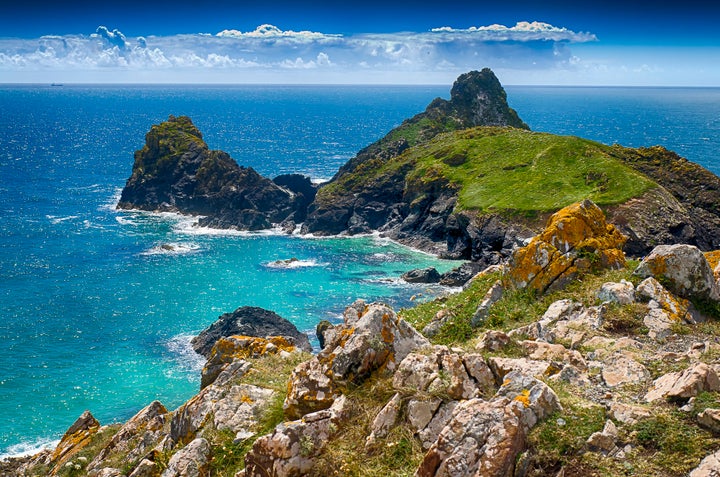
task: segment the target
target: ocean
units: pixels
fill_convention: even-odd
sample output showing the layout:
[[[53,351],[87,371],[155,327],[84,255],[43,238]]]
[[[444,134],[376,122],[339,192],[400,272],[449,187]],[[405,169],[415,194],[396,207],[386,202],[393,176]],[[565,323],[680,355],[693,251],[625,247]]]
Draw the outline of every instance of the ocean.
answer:
[[[398,275],[413,268],[435,266],[442,272],[457,265],[376,237],[336,238],[289,237],[273,231],[253,234],[193,228],[192,220],[175,215],[115,211],[114,206],[131,171],[134,151],[142,147],[148,128],[172,115],[190,115],[211,148],[225,150],[239,163],[270,177],[296,171],[318,180],[328,179],[353,154],[426,106],[434,97],[449,97],[448,86],[90,86],[0,85],[0,423],[0,456],[16,455],[52,444],[86,408],[104,424],[124,420],[155,398],[173,409],[198,391],[202,360],[189,348],[189,338],[223,314],[245,305],[274,309],[312,337],[315,324],[322,319],[338,320],[344,308],[357,298],[386,301],[396,309],[447,291],[440,288],[402,283]],[[663,145],[720,174],[720,89],[515,87],[506,87],[509,102],[533,130],[572,135],[630,146]],[[272,262],[293,257],[300,259],[293,268],[277,268]]]

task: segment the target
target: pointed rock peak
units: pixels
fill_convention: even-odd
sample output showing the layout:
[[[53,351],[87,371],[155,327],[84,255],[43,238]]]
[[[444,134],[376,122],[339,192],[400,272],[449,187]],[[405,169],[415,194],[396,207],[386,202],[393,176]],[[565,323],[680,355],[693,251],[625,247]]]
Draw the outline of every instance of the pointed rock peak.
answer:
[[[485,126],[511,126],[526,129],[530,128],[519,118],[518,113],[508,106],[506,93],[500,82],[491,69],[485,68],[480,71],[473,71],[460,75],[451,89],[451,98],[449,105],[464,127]]]
[[[199,130],[193,123],[190,117],[186,116],[177,116],[170,115],[168,120],[158,125],[153,126],[151,130],[156,130],[160,133],[183,133],[188,134],[202,140],[202,134]]]

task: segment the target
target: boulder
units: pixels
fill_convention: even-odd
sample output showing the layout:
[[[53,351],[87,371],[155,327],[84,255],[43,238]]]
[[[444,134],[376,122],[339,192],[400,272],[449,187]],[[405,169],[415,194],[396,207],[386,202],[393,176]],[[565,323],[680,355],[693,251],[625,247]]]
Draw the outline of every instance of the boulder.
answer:
[[[279,336],[285,337],[292,344],[302,350],[308,352],[312,351],[307,335],[301,332],[290,322],[271,311],[256,307],[244,307],[237,308],[233,313],[227,313],[220,316],[217,321],[204,330],[191,341],[194,350],[209,359],[213,347],[218,339],[235,335],[265,338]]]
[[[606,455],[615,449],[618,436],[618,432],[616,427],[612,421],[607,420],[602,431],[593,433],[587,440],[587,444],[590,450],[600,452]]]
[[[479,395],[478,383],[470,377],[461,356],[452,352],[447,347],[437,346],[428,354],[411,353],[401,362],[393,377],[393,388],[405,393],[427,392],[434,395],[442,394],[453,400],[466,399]],[[477,371],[482,376],[484,371]]]
[[[650,410],[640,406],[627,404],[620,402],[614,402],[610,405],[609,416],[621,423],[630,425],[634,424],[640,420],[650,417],[652,414]]]
[[[493,304],[494,304],[502,298],[504,291],[504,287],[501,280],[499,280],[493,284],[484,297],[471,318],[470,323],[472,327],[478,327],[482,325],[489,315],[489,311]]]
[[[605,359],[605,363],[602,369],[602,376],[603,380],[608,387],[615,387],[627,384],[642,383],[650,379],[650,375],[648,371],[645,367],[630,356],[629,353],[621,352],[616,352]]]
[[[400,277],[405,281],[409,283],[437,283],[440,281],[441,277],[438,271],[433,267],[422,269],[414,269],[407,272]]]
[[[308,475],[314,464],[314,459],[346,418],[349,412],[349,405],[345,397],[341,396],[334,402],[330,408],[305,415],[303,419],[284,423],[277,426],[272,433],[258,438],[245,458],[245,477],[251,477],[288,477]]]
[[[358,301],[346,309],[344,316],[344,324],[335,326],[325,339],[329,339],[321,353],[299,366],[292,373],[284,406],[286,417],[296,419],[307,413],[327,408],[347,385],[361,383],[374,372],[379,370],[389,373],[393,373],[401,361],[413,351],[430,345],[428,341],[410,325],[397,317],[393,310],[386,305],[377,303],[366,305],[363,301]]]
[[[516,288],[528,288],[544,293],[550,290],[559,290],[581,274],[592,269],[622,268],[625,264],[625,259],[622,249],[626,239],[614,226],[606,223],[605,216],[598,206],[588,199],[562,209],[551,216],[543,232],[537,236],[526,246],[520,249],[513,255],[510,266],[505,278],[508,284]]]
[[[460,402],[455,408],[450,419],[428,451],[416,472],[416,477],[447,477],[454,476],[505,477],[512,475],[516,457],[524,449],[526,430],[521,421],[524,404],[504,398],[487,401],[476,398]]]
[[[496,378],[496,383],[501,384],[506,379],[505,376],[511,372],[516,371],[529,376],[547,377],[560,371],[560,367],[544,361],[527,359],[528,358],[513,358],[491,357],[488,361],[489,366]]]
[[[167,467],[162,473],[162,477],[201,477],[206,476],[211,457],[211,447],[208,441],[203,438],[196,438],[172,456],[169,461]]]
[[[430,338],[437,335],[445,324],[455,319],[455,314],[451,311],[444,308],[439,310],[430,322],[423,328],[422,332],[425,336]]]
[[[526,340],[519,343],[527,357],[533,360],[552,361],[556,361],[568,363],[583,371],[587,371],[587,363],[581,354],[575,350],[569,350],[560,344],[554,344],[543,342]]]
[[[382,438],[386,437],[390,429],[396,425],[401,411],[402,403],[401,397],[399,393],[396,393],[384,407],[380,411],[371,424],[371,433],[367,440],[368,443],[372,443],[378,438]]]
[[[481,337],[476,347],[477,351],[482,351],[497,352],[514,342],[505,332],[494,330],[487,330]]]
[[[442,273],[439,283],[442,285],[452,287],[460,287],[465,285],[482,270],[480,266],[477,262],[468,262],[443,274]]]
[[[622,305],[627,305],[632,303],[636,300],[634,296],[635,290],[633,284],[625,280],[621,280],[619,283],[613,282],[607,282],[603,284],[597,294],[598,299],[604,302],[616,303]]]
[[[333,328],[333,324],[327,320],[321,320],[316,326],[316,336],[318,340],[319,346],[321,350],[325,347],[325,332],[330,330]]]
[[[521,416],[521,420],[526,430],[530,430],[538,422],[543,420],[551,414],[557,411],[562,411],[562,407],[556,394],[549,386],[533,377],[518,371],[512,371],[506,375],[502,384],[494,399],[504,397],[521,404],[523,411]]]
[[[720,409],[716,409],[708,408],[702,412],[697,415],[697,420],[699,425],[709,430],[715,434],[720,434]]]
[[[643,399],[648,402],[652,402],[663,399],[674,400],[685,400],[697,396],[700,392],[707,391],[716,391],[720,390],[720,379],[713,368],[704,363],[700,362],[694,364],[683,371],[677,372],[669,373],[655,380]]]
[[[653,277],[657,279],[672,293],[684,298],[706,301],[720,301],[720,291],[712,270],[707,260],[701,251],[696,246],[681,244],[674,245],[662,245],[655,247],[651,253],[644,258],[634,273],[644,278]]]

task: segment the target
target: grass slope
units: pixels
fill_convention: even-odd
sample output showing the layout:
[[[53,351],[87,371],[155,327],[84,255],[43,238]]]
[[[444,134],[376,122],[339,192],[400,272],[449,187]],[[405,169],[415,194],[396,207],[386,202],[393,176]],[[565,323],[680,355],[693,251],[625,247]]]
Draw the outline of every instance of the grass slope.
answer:
[[[575,137],[533,132],[520,129],[495,127],[478,127],[444,133],[427,142],[415,145],[399,156],[389,160],[373,159],[358,166],[353,173],[345,175],[320,190],[318,200],[331,203],[340,195],[357,193],[379,182],[382,177],[404,170],[410,171],[405,175],[405,190],[423,194],[424,187],[443,179],[459,191],[458,209],[485,212],[516,213],[549,212],[588,198],[602,206],[618,204],[640,195],[657,184],[618,159],[618,151],[596,142]]]

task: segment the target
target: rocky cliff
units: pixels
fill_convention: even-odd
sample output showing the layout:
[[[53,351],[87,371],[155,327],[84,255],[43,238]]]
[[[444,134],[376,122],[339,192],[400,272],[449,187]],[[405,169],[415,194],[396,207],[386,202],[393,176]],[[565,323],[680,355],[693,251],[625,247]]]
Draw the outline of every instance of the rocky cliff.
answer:
[[[585,476],[710,477],[720,470],[720,323],[719,252],[705,254],[691,245],[658,246],[641,262],[626,260],[620,249],[625,239],[592,201],[569,205],[551,216],[541,234],[515,253],[507,266],[490,268],[477,275],[464,291],[396,313],[385,304],[356,301],[346,309],[341,323],[322,327],[324,347],[315,357],[300,351],[284,337],[229,336],[219,338],[210,351],[200,392],[173,411],[154,401],[125,423],[103,426],[87,411],[68,429],[57,448],[28,458],[0,463],[1,476],[182,477],[378,476],[395,475],[477,477]],[[209,332],[227,328],[234,315],[227,314]],[[432,321],[437,324],[431,338],[417,331]],[[287,334],[283,322],[277,332]]]
[[[277,183],[261,176],[254,169],[240,166],[226,152],[209,150],[200,132],[188,117],[183,116],[177,117],[171,116],[166,122],[153,126],[146,136],[145,146],[136,152],[132,173],[123,190],[117,207],[121,209],[137,209],[151,211],[167,211],[203,216],[199,221],[199,225],[217,228],[234,228],[244,230],[257,230],[270,228],[274,224],[294,220],[296,213],[303,221],[307,204],[314,199],[315,189],[308,178],[296,175],[280,176]]]

